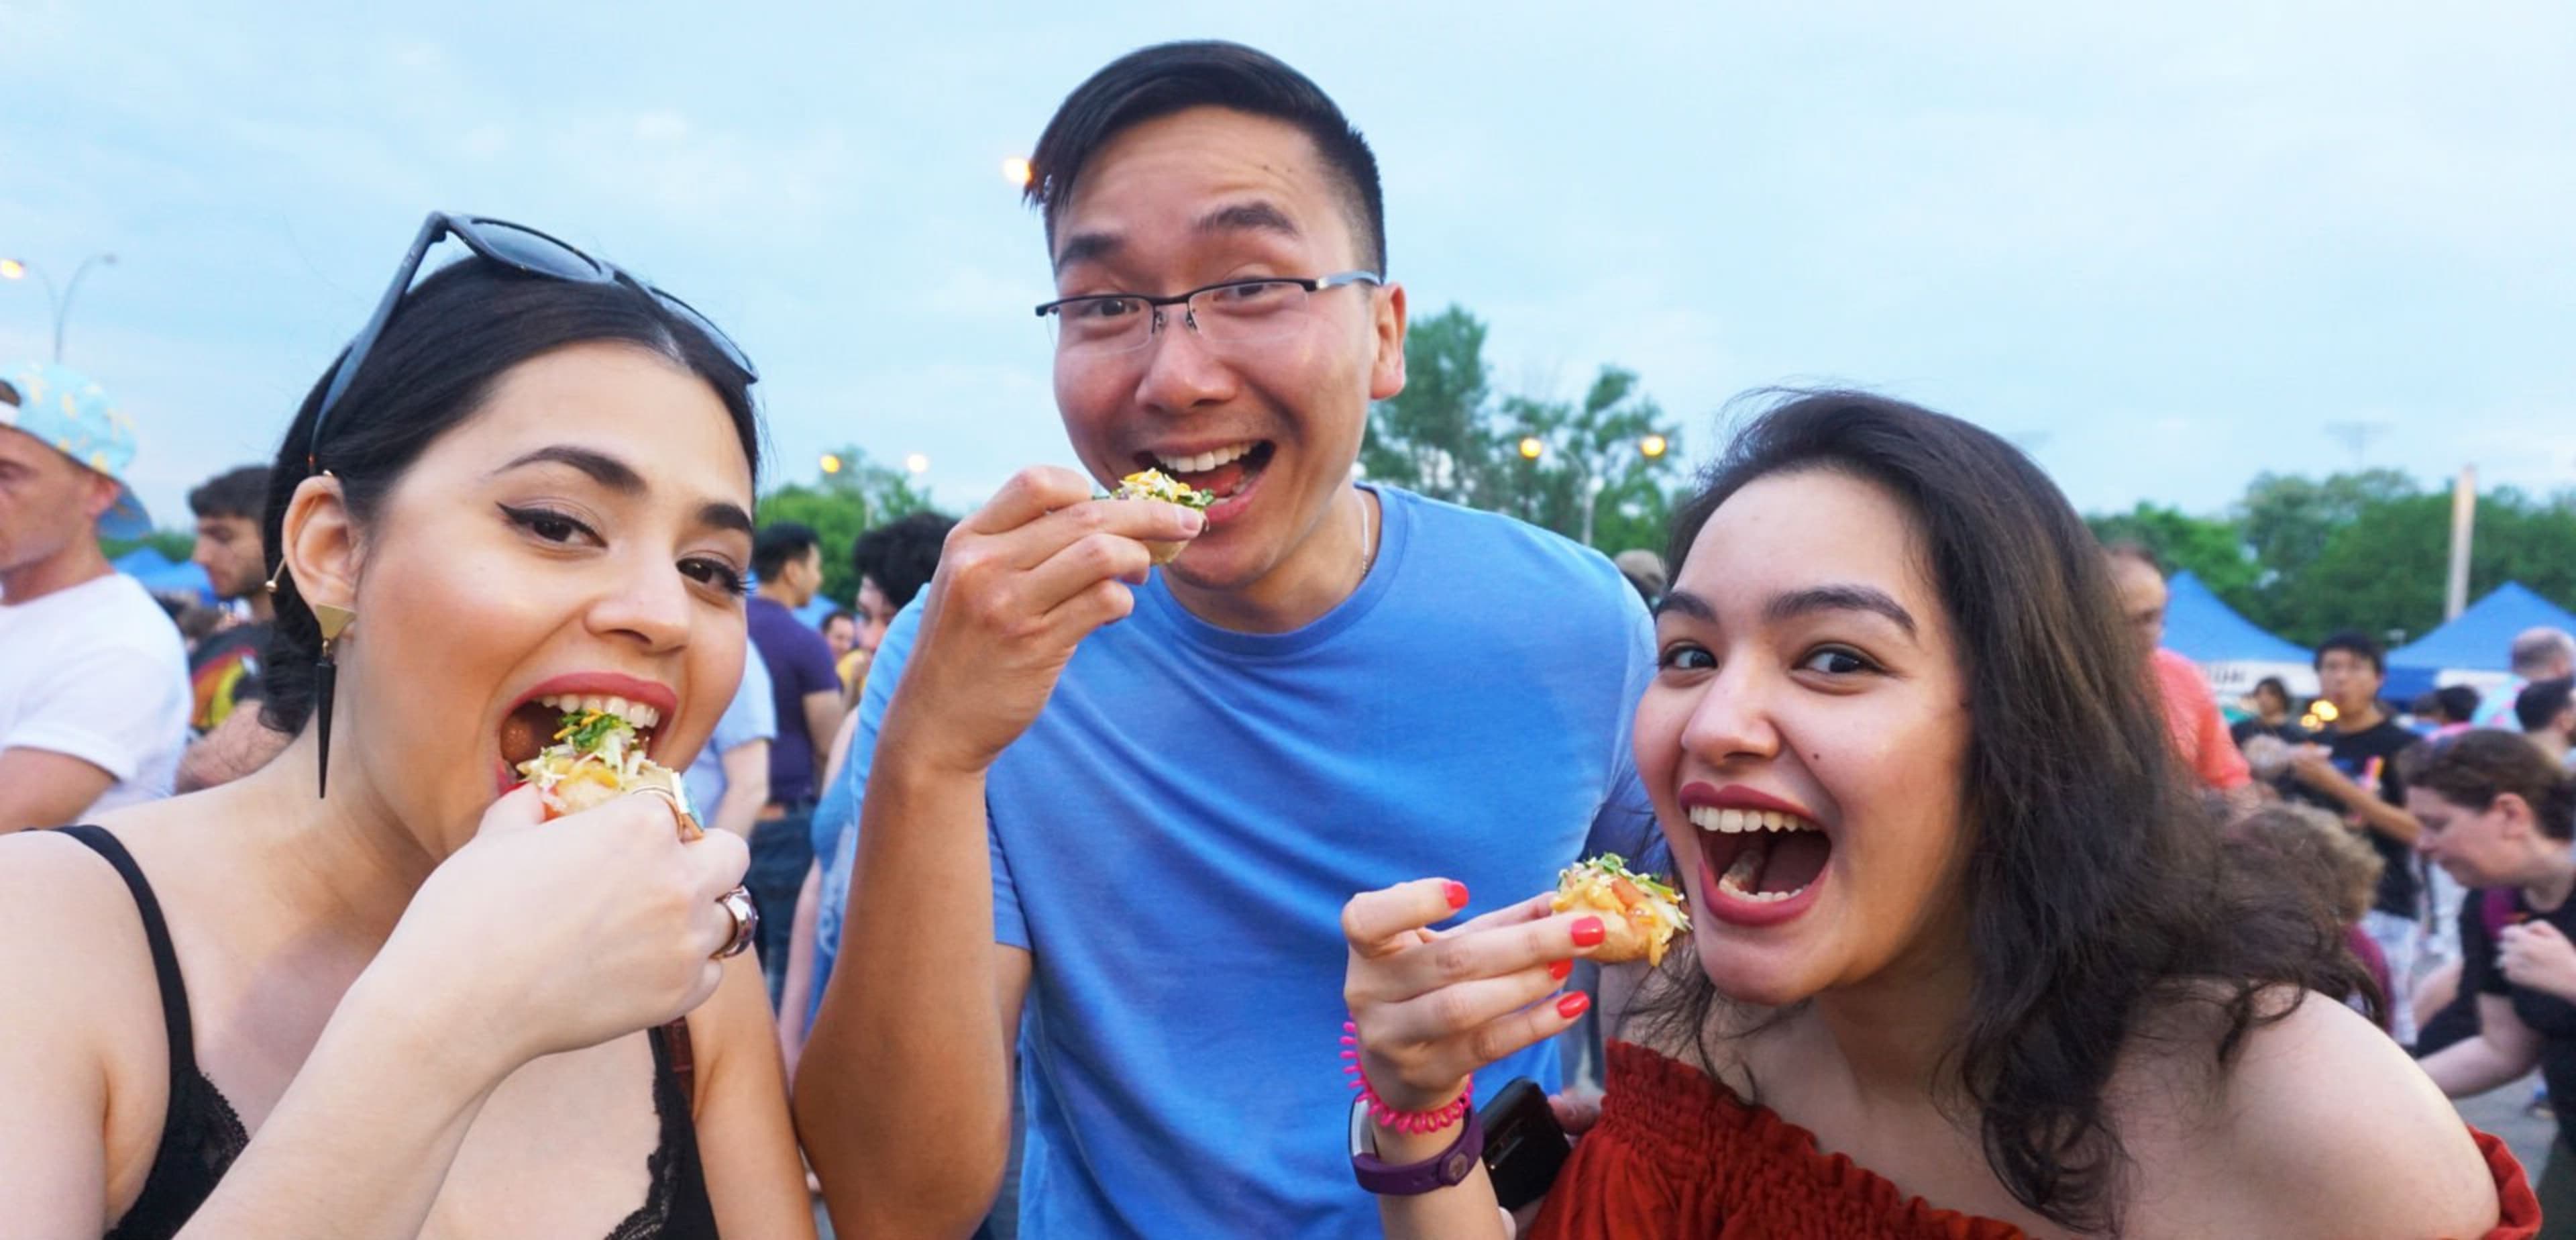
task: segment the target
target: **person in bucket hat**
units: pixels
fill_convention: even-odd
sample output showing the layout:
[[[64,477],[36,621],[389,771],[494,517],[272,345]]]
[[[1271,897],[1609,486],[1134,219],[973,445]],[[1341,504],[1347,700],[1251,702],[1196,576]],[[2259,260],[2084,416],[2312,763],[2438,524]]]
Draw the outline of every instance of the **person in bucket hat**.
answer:
[[[114,572],[99,546],[100,536],[135,537],[150,532],[150,520],[125,477],[137,449],[131,425],[112,408],[99,384],[58,364],[0,365],[0,833],[69,822],[99,810],[168,794],[185,740],[190,699],[183,643],[163,610],[135,579]]]

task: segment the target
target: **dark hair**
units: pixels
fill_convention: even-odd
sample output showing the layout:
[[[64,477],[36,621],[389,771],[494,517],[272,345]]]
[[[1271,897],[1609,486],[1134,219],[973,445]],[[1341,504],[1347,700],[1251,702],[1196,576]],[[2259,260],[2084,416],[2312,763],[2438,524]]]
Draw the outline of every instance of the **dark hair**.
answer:
[[[2576,700],[2576,677],[2560,677],[2533,683],[2524,688],[2516,698],[2514,709],[2517,720],[2525,733],[2535,733],[2545,729]]]
[[[335,475],[353,523],[363,529],[392,487],[432,443],[479,411],[502,375],[523,362],[572,344],[612,340],[648,349],[684,367],[708,384],[726,407],[757,482],[760,430],[747,379],[697,328],[663,310],[652,296],[623,284],[571,282],[523,275],[471,256],[436,271],[408,292],[336,405],[317,444],[310,435],[318,406],[338,362],[324,369],[284,434],[271,470],[262,527],[267,567],[275,572],[283,558],[282,524],[294,492],[313,469]],[[263,722],[280,732],[298,733],[312,710],[320,632],[291,574],[277,576],[276,617],[264,678]]]
[[[2335,651],[2343,651],[2368,660],[2376,674],[2385,675],[2385,653],[2382,645],[2367,634],[2356,630],[2344,630],[2332,634],[2317,646],[2312,661],[2312,669],[2321,671],[2326,654]]]
[[[2483,698],[2474,688],[2464,685],[2454,685],[2440,688],[2433,693],[2446,720],[2453,723],[2473,722]]]
[[[2409,777],[2410,787],[2428,790],[2467,810],[2478,813],[2490,808],[2499,796],[2512,792],[2529,806],[2542,833],[2553,840],[2576,840],[2576,780],[2524,736],[2495,729],[2472,729],[2431,744],[2419,767]]]
[[[817,626],[818,630],[828,629],[832,622],[839,620],[846,620],[851,622],[855,629],[859,618],[851,611],[844,608],[836,608],[824,616]]]
[[[890,606],[899,610],[909,604],[934,575],[947,537],[957,521],[936,512],[915,512],[863,533],[854,543],[851,562],[858,577],[874,580]]]
[[[1087,163],[1105,144],[1128,128],[1196,107],[1212,106],[1287,123],[1311,139],[1346,203],[1353,232],[1371,269],[1383,277],[1387,268],[1383,197],[1376,160],[1364,138],[1319,86],[1280,60],[1256,49],[1223,40],[1162,43],[1130,52],[1093,74],[1065,98],[1036,143],[1025,199],[1041,209],[1049,245],[1054,245],[1057,212],[1068,202]]]
[[[2104,544],[2105,555],[2112,560],[2126,559],[2142,564],[2162,577],[2165,572],[2163,565],[2154,552],[2143,543],[2133,540],[2123,539]]]
[[[1759,478],[1811,470],[1836,471],[1885,488],[1907,508],[1958,643],[1973,724],[1956,794],[1971,837],[1963,878],[1972,979],[1965,1024],[1944,1068],[1943,1105],[1973,1104],[1989,1166],[2019,1202],[2072,1231],[2118,1230],[2125,1150],[2103,1096],[2125,1046],[2171,1024],[2149,1019],[2184,1009],[2205,1013],[2214,1069],[2228,1064],[2250,1030],[2288,1014],[2307,987],[2342,996],[2367,984],[2332,915],[2264,866],[2221,863],[2216,827],[2179,765],[2148,679],[2098,653],[2130,641],[2099,545],[2057,488],[2025,455],[1995,435],[1957,419],[1870,394],[1830,391],[1793,396],[1748,425],[1676,513],[1668,556],[1677,578],[1703,527],[1725,501]],[[1715,1064],[1710,1038],[1725,1001],[1685,950],[1643,1009],[1664,1039],[1686,1038]]]
[[[2266,689],[2278,694],[2285,708],[2296,706],[2296,702],[2282,679],[2276,676],[2267,676],[2258,680],[2253,687],[2252,694],[2259,697]]]
[[[795,521],[777,521],[760,527],[755,536],[752,564],[755,575],[762,581],[774,580],[790,562],[800,561],[819,545],[819,536],[811,527]]]
[[[257,520],[264,514],[270,470],[264,465],[246,465],[221,473],[188,493],[187,501],[196,518],[239,518]]]

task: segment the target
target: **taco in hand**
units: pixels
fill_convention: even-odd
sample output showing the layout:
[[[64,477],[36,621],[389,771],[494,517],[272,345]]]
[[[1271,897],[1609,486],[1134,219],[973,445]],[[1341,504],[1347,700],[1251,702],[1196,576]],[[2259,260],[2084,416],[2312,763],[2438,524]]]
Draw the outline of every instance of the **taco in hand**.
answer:
[[[1662,881],[1630,872],[1621,856],[1607,853],[1561,871],[1560,886],[1550,906],[1557,913],[1584,911],[1599,915],[1606,929],[1606,938],[1588,958],[1604,965],[1642,959],[1658,966],[1673,936],[1689,925],[1679,892]]]
[[[606,711],[583,709],[564,713],[552,744],[516,768],[537,788],[549,820],[594,808],[627,793],[656,787],[670,794],[684,813],[687,808],[686,790],[677,773],[648,759],[634,723]]]
[[[1150,468],[1126,475],[1110,498],[1118,500],[1156,500],[1204,511],[1216,501],[1212,493],[1190,487],[1157,469]],[[1167,564],[1177,557],[1186,545],[1186,541],[1147,541],[1155,565]]]

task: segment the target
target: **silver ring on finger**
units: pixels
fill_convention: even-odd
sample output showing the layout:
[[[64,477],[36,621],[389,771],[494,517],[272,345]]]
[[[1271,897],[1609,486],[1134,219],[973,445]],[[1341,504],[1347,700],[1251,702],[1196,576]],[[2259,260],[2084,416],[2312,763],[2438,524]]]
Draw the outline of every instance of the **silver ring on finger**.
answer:
[[[733,918],[733,932],[725,945],[711,955],[711,959],[724,960],[740,954],[749,949],[755,938],[760,918],[758,910],[746,888],[738,885],[716,901]]]

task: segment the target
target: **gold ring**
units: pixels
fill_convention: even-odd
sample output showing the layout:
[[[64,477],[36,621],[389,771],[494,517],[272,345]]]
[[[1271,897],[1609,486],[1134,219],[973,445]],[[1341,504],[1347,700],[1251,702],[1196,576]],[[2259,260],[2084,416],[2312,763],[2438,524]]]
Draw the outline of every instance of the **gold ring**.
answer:
[[[727,943],[712,955],[711,959],[722,960],[741,954],[753,944],[760,918],[758,910],[746,888],[738,885],[719,899],[718,903],[734,920],[734,931]]]
[[[680,839],[684,842],[692,842],[704,836],[703,829],[681,793],[663,785],[657,783],[642,785],[638,791],[664,799],[670,806],[675,817]]]

